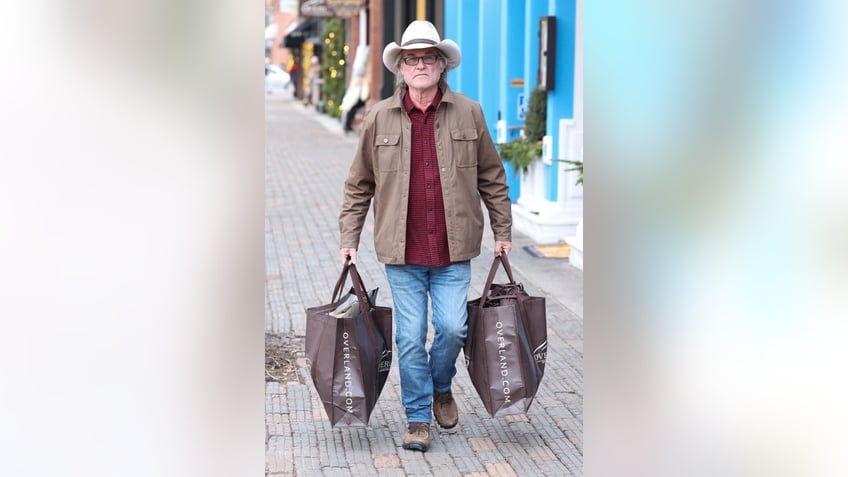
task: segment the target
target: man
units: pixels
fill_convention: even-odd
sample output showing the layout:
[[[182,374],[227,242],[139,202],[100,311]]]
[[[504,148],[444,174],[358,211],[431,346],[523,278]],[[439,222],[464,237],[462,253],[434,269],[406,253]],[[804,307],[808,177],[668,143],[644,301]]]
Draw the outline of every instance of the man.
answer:
[[[431,409],[441,427],[452,428],[458,423],[458,410],[450,390],[456,370],[455,363],[466,336],[467,326],[466,302],[470,279],[470,259],[480,254],[483,229],[481,198],[488,210],[495,241],[494,254],[509,253],[511,246],[511,207],[502,163],[491,139],[480,105],[464,96],[451,91],[446,82],[446,72],[460,64],[461,51],[453,40],[441,40],[436,28],[428,21],[414,21],[405,29],[400,46],[392,41],[383,51],[383,64],[398,77],[395,95],[376,104],[363,121],[359,146],[345,183],[344,200],[340,216],[341,258],[355,263],[361,232],[373,198],[375,247],[378,260],[384,263],[393,300],[402,399],[408,423],[402,447],[425,452],[430,444]],[[432,305],[432,322],[435,333],[430,350],[426,349],[428,322],[428,294]]]

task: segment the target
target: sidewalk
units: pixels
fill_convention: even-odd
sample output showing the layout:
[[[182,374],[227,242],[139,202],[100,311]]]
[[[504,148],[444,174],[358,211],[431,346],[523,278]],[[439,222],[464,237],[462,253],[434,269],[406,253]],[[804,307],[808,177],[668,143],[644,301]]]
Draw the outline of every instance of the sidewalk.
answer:
[[[396,359],[367,429],[332,429],[301,358],[296,382],[266,382],[266,476],[352,476],[365,475],[398,476],[426,475],[451,476],[583,475],[582,273],[565,260],[536,258],[522,248],[534,242],[514,230],[511,262],[516,281],[523,282],[529,294],[546,296],[549,346],[545,376],[528,416],[493,419],[485,411],[464,368],[464,358],[461,354],[453,390],[460,412],[459,426],[447,431],[434,424],[431,431],[431,448],[425,453],[403,450],[401,444],[406,423],[400,398],[399,376]],[[302,340],[305,333],[305,307],[326,303],[341,269],[338,256],[338,219],[343,183],[359,137],[344,135],[338,121],[308,109],[285,93],[266,96],[266,331]],[[380,288],[379,304],[391,306],[391,297],[382,264],[374,256],[372,219],[369,213],[359,250],[358,270],[367,286]],[[472,281],[469,297],[479,296],[491,264],[493,239],[487,225],[482,256],[472,260]]]

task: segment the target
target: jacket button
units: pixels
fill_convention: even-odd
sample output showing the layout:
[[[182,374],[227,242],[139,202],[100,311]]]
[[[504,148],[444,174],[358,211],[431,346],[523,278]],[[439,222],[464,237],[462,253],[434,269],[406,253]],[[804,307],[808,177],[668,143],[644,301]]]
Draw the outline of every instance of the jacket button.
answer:
[[[388,139],[386,138],[384,138],[383,142],[386,143],[388,143]]]

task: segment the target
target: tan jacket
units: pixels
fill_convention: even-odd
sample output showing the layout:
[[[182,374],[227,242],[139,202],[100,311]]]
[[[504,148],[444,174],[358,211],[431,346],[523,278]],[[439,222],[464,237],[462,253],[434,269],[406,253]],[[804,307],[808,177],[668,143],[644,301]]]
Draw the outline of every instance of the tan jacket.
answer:
[[[511,208],[503,165],[490,136],[480,105],[461,94],[454,93],[445,85],[442,99],[436,111],[435,128],[436,149],[445,211],[450,260],[454,262],[472,259],[480,254],[483,229],[481,198],[488,210],[495,241],[511,241]],[[358,148],[345,183],[344,198],[339,221],[342,248],[358,248],[361,233],[372,198],[374,207],[374,236],[377,259],[385,264],[404,264],[409,185],[411,122],[403,106],[404,89],[398,88],[394,95],[376,104],[364,119]]]

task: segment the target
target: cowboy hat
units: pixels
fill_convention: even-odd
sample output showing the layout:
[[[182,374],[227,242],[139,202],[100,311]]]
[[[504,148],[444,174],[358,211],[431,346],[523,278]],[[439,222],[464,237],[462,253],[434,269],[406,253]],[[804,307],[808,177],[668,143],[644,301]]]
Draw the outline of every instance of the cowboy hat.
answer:
[[[458,45],[453,41],[448,39],[442,40],[434,25],[428,21],[416,20],[409,24],[402,36],[400,45],[394,42],[387,45],[383,52],[383,62],[387,69],[396,74],[398,73],[396,68],[398,57],[403,50],[430,48],[437,48],[446,58],[446,71],[457,67],[461,60],[461,53]]]

